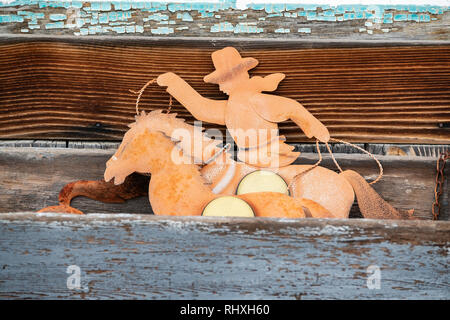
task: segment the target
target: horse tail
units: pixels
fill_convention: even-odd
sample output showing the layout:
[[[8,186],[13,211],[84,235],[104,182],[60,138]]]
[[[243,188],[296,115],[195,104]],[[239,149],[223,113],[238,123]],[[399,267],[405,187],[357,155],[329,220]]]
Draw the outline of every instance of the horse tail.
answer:
[[[340,174],[350,183],[355,193],[360,210],[364,218],[375,219],[418,219],[413,217],[414,209],[404,212],[400,212],[383,199],[381,197],[360,174],[352,170],[345,170]]]

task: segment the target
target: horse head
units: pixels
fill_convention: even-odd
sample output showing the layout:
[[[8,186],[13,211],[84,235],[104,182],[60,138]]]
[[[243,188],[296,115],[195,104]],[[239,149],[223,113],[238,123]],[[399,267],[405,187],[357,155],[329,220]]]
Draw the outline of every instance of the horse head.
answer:
[[[159,170],[169,162],[174,152],[174,144],[166,133],[169,132],[168,127],[161,117],[161,112],[157,111],[151,112],[147,115],[144,111],[136,116],[136,121],[130,124],[129,129],[125,134],[119,147],[112,157],[107,161],[104,176],[105,181],[109,181],[113,178],[116,185],[120,184],[124,181],[126,177],[134,172],[143,173],[151,173]]]

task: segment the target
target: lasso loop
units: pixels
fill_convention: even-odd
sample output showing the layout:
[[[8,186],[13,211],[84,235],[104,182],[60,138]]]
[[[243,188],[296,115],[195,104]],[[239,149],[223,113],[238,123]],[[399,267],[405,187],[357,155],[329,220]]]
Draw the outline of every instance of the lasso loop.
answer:
[[[336,142],[347,144],[361,151],[366,154],[368,154],[371,158],[375,160],[379,168],[380,172],[377,178],[373,181],[368,184],[374,184],[376,183],[382,178],[383,174],[383,168],[380,162],[379,161],[373,154],[366,150],[354,144],[347,142],[343,140],[332,138],[329,139]],[[328,143],[326,143],[327,148],[331,156],[333,161],[339,170],[340,172],[344,172],[340,166],[334,156]]]
[[[150,80],[138,91],[129,90],[130,92],[134,94],[138,94],[138,96],[136,102],[136,114],[139,115],[139,111],[138,107],[141,97],[143,93],[147,87],[155,82],[156,82],[157,79],[153,79],[151,80]]]

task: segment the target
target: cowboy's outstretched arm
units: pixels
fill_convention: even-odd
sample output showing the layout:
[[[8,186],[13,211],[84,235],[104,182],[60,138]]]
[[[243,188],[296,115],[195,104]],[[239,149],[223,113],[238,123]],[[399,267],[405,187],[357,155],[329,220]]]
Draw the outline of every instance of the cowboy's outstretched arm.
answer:
[[[328,129],[315,117],[297,101],[289,98],[266,94],[255,94],[250,100],[251,104],[255,111],[257,113],[263,118],[271,122],[281,122],[290,119],[296,123],[302,130],[308,138],[315,137],[322,142],[329,142],[330,136]]]
[[[221,125],[225,125],[225,109],[227,101],[214,100],[203,97],[196,91],[185,81],[180,77],[173,73],[169,72],[161,75],[157,78],[158,85],[168,87],[166,91],[184,106],[196,119],[207,122]]]

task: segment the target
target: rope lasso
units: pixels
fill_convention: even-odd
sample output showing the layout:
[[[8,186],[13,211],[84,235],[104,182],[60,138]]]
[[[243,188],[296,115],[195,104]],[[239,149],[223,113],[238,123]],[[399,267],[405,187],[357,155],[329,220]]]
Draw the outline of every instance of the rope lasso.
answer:
[[[134,94],[138,94],[138,96],[136,102],[136,114],[139,115],[139,111],[138,107],[141,97],[143,93],[147,87],[155,82],[156,82],[157,78],[149,80],[139,91],[128,90]]]
[[[319,140],[316,140],[316,148],[319,156],[319,160],[317,162],[307,169],[301,172],[296,174],[292,179],[288,186],[288,189],[291,190],[291,186],[292,186],[297,177],[310,171],[317,167],[321,163],[322,159],[322,156],[320,150],[319,144]]]
[[[380,172],[377,178],[373,181],[368,184],[374,184],[376,183],[382,178],[383,174],[383,168],[380,162],[379,161],[373,154],[366,150],[356,145],[349,142],[347,142],[343,140],[332,138],[329,139],[336,142],[347,144],[359,150],[368,155],[373,159],[375,160],[379,168]],[[343,170],[342,169],[335,158],[328,143],[329,142],[325,142],[326,146],[330,154],[332,159],[336,166],[342,174]]]
[[[166,113],[169,114],[171,110],[173,104],[173,100],[171,94],[169,97],[169,106]]]

